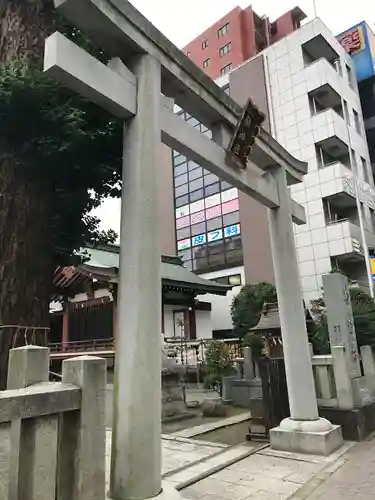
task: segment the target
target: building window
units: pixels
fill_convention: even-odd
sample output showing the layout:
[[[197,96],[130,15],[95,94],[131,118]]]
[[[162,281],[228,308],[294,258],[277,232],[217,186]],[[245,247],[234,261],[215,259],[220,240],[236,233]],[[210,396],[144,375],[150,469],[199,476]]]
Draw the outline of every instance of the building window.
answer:
[[[357,173],[357,161],[355,152],[352,148],[351,150],[351,157],[350,164],[353,171]]]
[[[321,104],[319,102],[312,94],[309,94],[308,99],[309,97],[309,103],[311,115],[313,116],[318,113],[325,110],[324,106]]]
[[[176,208],[178,208],[185,205],[189,202],[189,196],[187,195],[183,195],[185,196],[177,197],[175,201]]]
[[[353,74],[352,70],[349,65],[346,64],[346,70],[347,74],[348,82],[351,87],[354,87],[354,81]]]
[[[193,203],[197,201],[202,199],[204,196],[204,194],[203,189],[197,189],[199,190],[190,193],[190,203]]]
[[[358,134],[361,135],[361,126],[359,114],[353,109],[354,119],[355,123],[355,127]]]
[[[205,187],[205,197],[208,197],[212,195],[216,194],[220,192],[220,186],[219,182],[218,182]]]
[[[196,163],[173,151],[175,206],[175,225],[178,255],[182,258],[187,269],[200,273],[212,271],[224,267],[243,264],[243,259],[238,193],[237,189],[219,178]],[[188,114],[183,112],[181,117],[198,128],[203,134],[210,132],[206,127],[201,127],[199,123]],[[239,281],[232,277],[234,287]]]
[[[182,174],[186,173],[187,171],[187,163],[185,162],[179,165],[175,166],[174,171],[174,176],[177,177]]]
[[[202,48],[203,50],[207,48],[208,46],[208,41],[207,39],[203,41],[202,44]]]
[[[178,154],[178,155],[174,157],[174,165],[175,167],[183,163],[186,163],[187,160],[185,156]]]
[[[369,211],[370,209],[370,214],[372,225],[372,231],[375,232],[375,213],[374,209],[370,208]]]
[[[175,178],[175,187],[177,187],[187,183],[188,182],[188,178],[187,173],[185,173]]]
[[[336,161],[335,157],[334,157],[328,153],[322,148],[318,145],[315,146],[316,150],[316,153],[318,165],[318,168],[324,168],[324,167],[333,163]]]
[[[206,59],[203,63],[203,68],[205,68],[209,67],[211,60],[209,57],[208,59]]]
[[[229,29],[229,22],[222,26],[222,27],[218,29],[217,34],[219,39],[220,38],[224,36],[224,35],[228,33]]]
[[[363,173],[363,177],[365,182],[369,183],[369,176],[367,164],[366,160],[362,157],[361,158]]]
[[[220,284],[226,285],[237,286],[241,286],[242,284],[242,279],[241,274],[236,274],[234,275],[228,276],[224,276],[213,279],[213,281],[214,281]]]
[[[229,42],[229,43],[225,45],[219,49],[219,53],[220,57],[224,57],[227,54],[232,50],[232,42]]]
[[[197,179],[202,177],[202,169],[203,168],[199,167],[193,170],[189,171],[189,181],[191,182]]]
[[[221,74],[222,76],[227,74],[231,71],[232,67],[232,63],[227,64],[229,65],[224,66],[221,70]]]

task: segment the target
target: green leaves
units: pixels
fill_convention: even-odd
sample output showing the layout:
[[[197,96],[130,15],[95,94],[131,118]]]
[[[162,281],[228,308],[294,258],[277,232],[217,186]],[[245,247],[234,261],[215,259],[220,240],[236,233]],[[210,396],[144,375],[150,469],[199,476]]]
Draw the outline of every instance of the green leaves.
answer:
[[[371,297],[365,292],[358,288],[350,287],[351,302],[353,311],[354,322],[357,338],[358,346],[366,345],[375,346],[375,304]],[[313,301],[312,311],[316,319],[316,330],[311,339],[316,354],[326,354],[330,352],[329,337],[327,319],[324,300],[320,299]]]
[[[105,240],[111,242],[116,239],[116,234],[99,232],[99,220],[89,215],[90,211],[99,205],[105,196],[121,196],[122,123],[116,120],[105,111],[57,84],[44,75],[34,62],[20,59],[0,66],[0,132],[2,153],[16,158],[22,168],[27,169],[33,181],[38,179],[52,195],[51,232],[52,246],[56,251],[59,264],[62,260],[67,265],[75,250],[85,243],[93,243]]]
[[[259,321],[264,303],[273,303],[277,302],[277,295],[275,286],[269,283],[262,282],[254,285],[245,285],[233,300],[231,310],[232,321],[235,334],[241,339],[248,333],[250,329],[257,325]]]
[[[204,376],[204,382],[206,386],[221,392],[221,387],[222,377],[231,375],[234,372],[233,363],[230,358],[227,347],[224,343],[213,340],[207,344],[205,355]]]

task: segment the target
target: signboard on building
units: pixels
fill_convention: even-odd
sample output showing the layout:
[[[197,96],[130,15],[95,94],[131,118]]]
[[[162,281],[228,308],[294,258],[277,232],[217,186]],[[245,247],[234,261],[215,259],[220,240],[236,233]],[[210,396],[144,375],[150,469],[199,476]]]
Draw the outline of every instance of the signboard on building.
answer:
[[[362,22],[339,35],[337,38],[340,43],[346,51],[352,57],[355,64],[357,81],[359,82],[366,79],[370,78],[375,75],[375,35],[368,26],[366,22]]]
[[[370,257],[370,261],[372,277],[373,282],[375,282],[375,257],[373,256],[374,257]]]
[[[234,156],[239,163],[244,168],[246,168],[247,160],[251,154],[253,145],[256,137],[259,133],[261,125],[265,119],[265,115],[259,111],[259,110],[253,103],[251,99],[249,99],[244,109],[243,114],[238,124],[231,141],[228,150],[229,153]]]

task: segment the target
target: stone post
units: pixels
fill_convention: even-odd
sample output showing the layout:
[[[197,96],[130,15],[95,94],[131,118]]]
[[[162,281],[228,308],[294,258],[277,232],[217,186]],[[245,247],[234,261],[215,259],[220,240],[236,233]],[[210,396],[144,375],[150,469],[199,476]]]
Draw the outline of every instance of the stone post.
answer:
[[[333,360],[333,367],[338,403],[338,407],[342,409],[354,409],[354,398],[352,385],[349,370],[349,366],[347,362],[347,357],[346,348],[342,346],[331,346],[331,352]]]
[[[57,445],[58,419],[57,415],[47,415],[38,418],[12,421],[10,429],[10,441],[9,482],[8,487],[9,499],[28,498],[36,498],[40,500],[49,500],[54,497],[56,484]],[[13,349],[10,353],[8,375],[8,389],[19,389],[28,387],[34,384],[43,383],[49,381],[49,349],[42,347],[30,346]]]
[[[286,449],[292,451],[320,452],[327,451],[327,437],[322,433],[331,433],[332,425],[329,421],[319,418],[313,375],[311,357],[308,340],[295,245],[289,194],[285,168],[274,169],[272,174],[277,184],[280,206],[276,209],[269,210],[269,222],[275,277],[278,299],[289,401],[291,417],[282,421],[280,426],[270,432],[271,446],[280,449]],[[320,446],[310,447],[310,443],[301,436],[303,432],[310,433],[320,433],[323,441]]]
[[[361,346],[361,352],[363,368],[365,377],[366,377],[368,386],[371,389],[373,397],[375,394],[375,361],[374,354],[373,350],[371,346]]]
[[[324,296],[327,309],[327,317],[331,349],[338,346],[344,348],[345,358],[347,366],[345,370],[348,378],[346,385],[351,385],[351,392],[356,406],[362,406],[371,400],[372,387],[367,387],[367,378],[363,377],[361,373],[357,340],[356,335],[348,282],[348,279],[340,273],[334,273],[323,276]]]
[[[330,342],[331,347],[340,346],[345,347],[346,358],[348,366],[348,375],[353,379],[360,377],[361,374],[358,349],[349,289],[348,280],[345,276],[340,273],[331,273],[323,276],[324,298],[327,311],[327,318]]]
[[[79,386],[82,390],[81,403],[81,408],[79,412],[68,412],[61,415],[60,422],[59,458],[57,472],[58,481],[57,490],[57,500],[103,500],[105,496],[105,464],[106,442],[106,359],[87,356],[82,356],[63,361],[62,374],[62,383]]]
[[[162,491],[161,472],[161,339],[160,331],[161,319],[161,257],[159,243],[159,233],[157,180],[161,133],[160,128],[161,66],[151,55],[141,55],[130,68],[137,78],[138,89],[137,100],[137,115],[125,125],[122,205],[121,214],[121,238],[115,373],[110,495],[115,500],[140,500],[157,496]]]
[[[251,348],[249,347],[244,347],[243,352],[244,350],[244,378],[247,380],[251,380],[255,378],[255,374],[254,365]]]
[[[44,347],[34,346],[27,346],[14,349],[10,351],[8,371],[7,389],[10,390],[24,388],[37,383],[48,382],[49,378],[49,349]]]
[[[69,341],[69,303],[68,301],[64,301],[63,308],[62,330],[62,351],[66,351],[67,345]]]

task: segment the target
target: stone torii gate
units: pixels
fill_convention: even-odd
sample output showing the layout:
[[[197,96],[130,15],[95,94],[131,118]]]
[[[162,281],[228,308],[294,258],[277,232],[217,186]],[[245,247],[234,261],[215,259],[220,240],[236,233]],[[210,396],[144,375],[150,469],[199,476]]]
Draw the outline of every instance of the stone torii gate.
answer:
[[[115,396],[110,495],[115,500],[145,499],[170,494],[161,487],[161,407],[160,260],[158,236],[157,183],[159,141],[178,151],[268,207],[273,258],[280,313],[291,416],[271,432],[271,445],[282,449],[317,452],[317,441],[329,451],[340,443],[340,430],[318,415],[300,286],[292,222],[305,223],[304,209],[290,198],[287,184],[301,182],[308,165],[295,159],[262,128],[255,142],[251,158],[245,169],[239,169],[227,158],[226,149],[242,112],[241,108],[154,27],[126,0],[54,0],[56,8],[70,21],[88,34],[95,43],[114,58],[106,66],[57,32],[46,40],[45,71],[54,78],[124,120],[123,187],[121,217],[121,239],[116,358]],[[212,141],[176,116],[169,98],[213,131]]]

